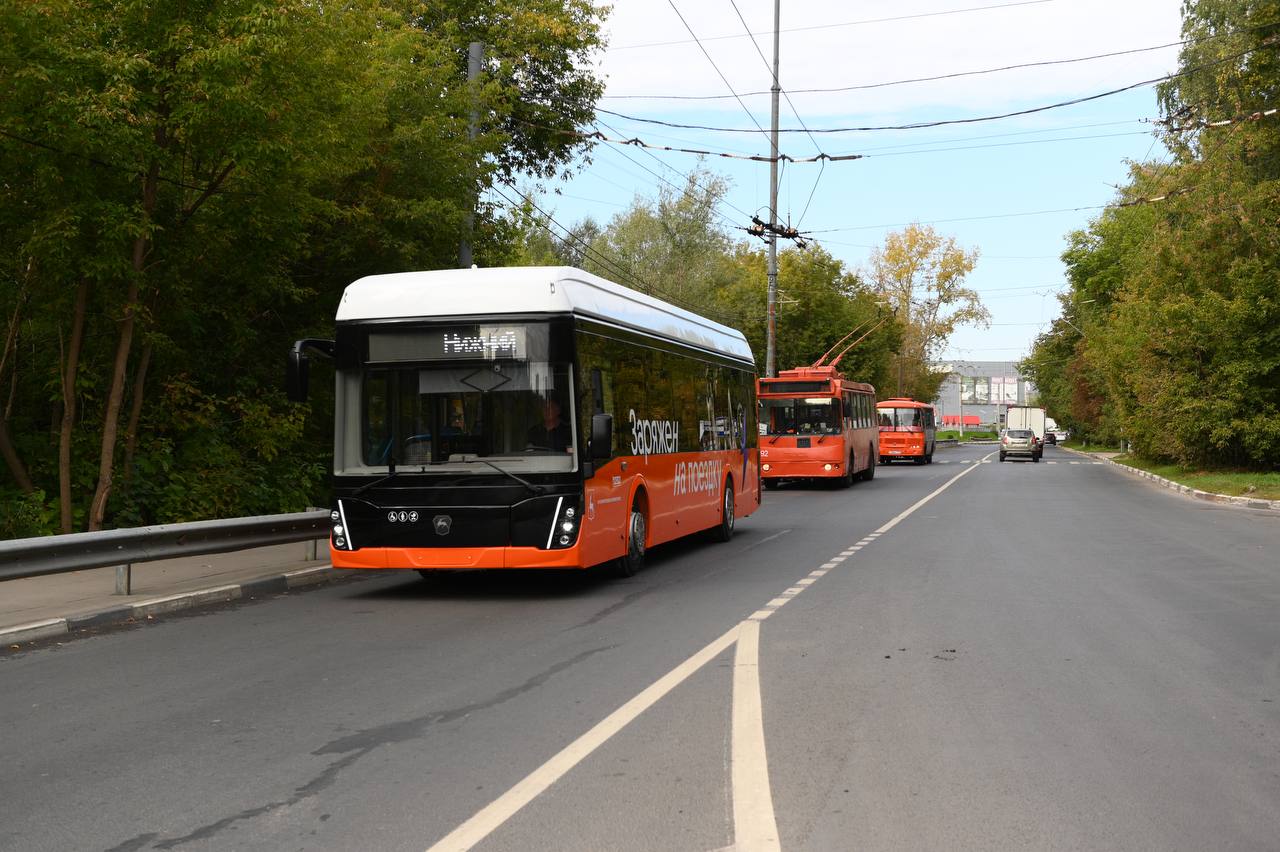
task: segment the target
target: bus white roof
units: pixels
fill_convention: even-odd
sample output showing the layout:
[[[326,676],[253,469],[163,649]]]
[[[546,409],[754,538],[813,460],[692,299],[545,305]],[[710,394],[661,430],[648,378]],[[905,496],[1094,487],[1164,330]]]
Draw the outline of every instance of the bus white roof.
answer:
[[[438,270],[377,275],[361,278],[346,287],[337,312],[337,322],[370,320],[439,318],[455,316],[498,316],[508,314],[569,314],[588,317],[754,363],[753,353],[741,332],[645,294],[573,267],[505,267]]]

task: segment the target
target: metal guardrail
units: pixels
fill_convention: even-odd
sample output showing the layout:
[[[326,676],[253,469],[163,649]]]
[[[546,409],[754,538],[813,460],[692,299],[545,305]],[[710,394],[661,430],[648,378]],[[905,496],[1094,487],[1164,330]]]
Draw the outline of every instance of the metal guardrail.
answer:
[[[194,556],[304,541],[328,536],[331,523],[328,509],[299,513],[194,522],[0,541],[0,581],[179,557]]]

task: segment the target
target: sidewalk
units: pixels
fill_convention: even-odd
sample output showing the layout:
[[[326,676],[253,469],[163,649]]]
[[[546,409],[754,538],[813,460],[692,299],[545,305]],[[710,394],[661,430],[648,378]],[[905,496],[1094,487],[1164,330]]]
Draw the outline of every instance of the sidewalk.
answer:
[[[312,542],[305,542],[135,564],[132,568],[131,595],[116,595],[116,568],[109,567],[0,582],[0,644],[8,645],[60,635],[82,628],[126,621],[206,604],[286,591],[301,586],[332,581],[336,577],[349,575],[329,567],[324,539],[317,543],[320,558],[312,558]]]

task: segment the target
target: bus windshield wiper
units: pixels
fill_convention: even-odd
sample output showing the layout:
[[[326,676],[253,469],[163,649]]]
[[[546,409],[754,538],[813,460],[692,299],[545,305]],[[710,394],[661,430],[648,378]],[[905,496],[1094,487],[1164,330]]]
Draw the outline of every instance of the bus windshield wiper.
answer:
[[[393,448],[388,455],[388,474],[378,479],[364,485],[355,490],[351,496],[357,496],[374,487],[390,480],[396,476],[398,472],[396,465],[396,460]]]
[[[464,460],[468,462],[479,462],[484,464],[512,479],[529,489],[532,494],[537,495],[541,495],[545,493],[544,487],[534,484],[511,472],[502,468],[495,464],[484,459],[478,458],[470,458]]]

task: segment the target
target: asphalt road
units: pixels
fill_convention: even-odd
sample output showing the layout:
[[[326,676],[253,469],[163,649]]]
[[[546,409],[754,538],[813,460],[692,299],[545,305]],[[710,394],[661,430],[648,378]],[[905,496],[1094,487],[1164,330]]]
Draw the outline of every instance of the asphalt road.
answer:
[[[440,842],[483,850],[958,849],[1280,849],[1280,522],[1273,513],[1194,501],[1049,447],[1042,463],[995,463],[994,446],[941,450],[930,467],[893,466],[847,491],[788,487],[771,493],[728,545],[695,540],[655,550],[645,571],[625,582],[586,575],[474,575],[428,585],[412,574],[375,577],[260,602],[231,605],[0,656],[0,848],[16,850],[269,849],[428,850]]]

